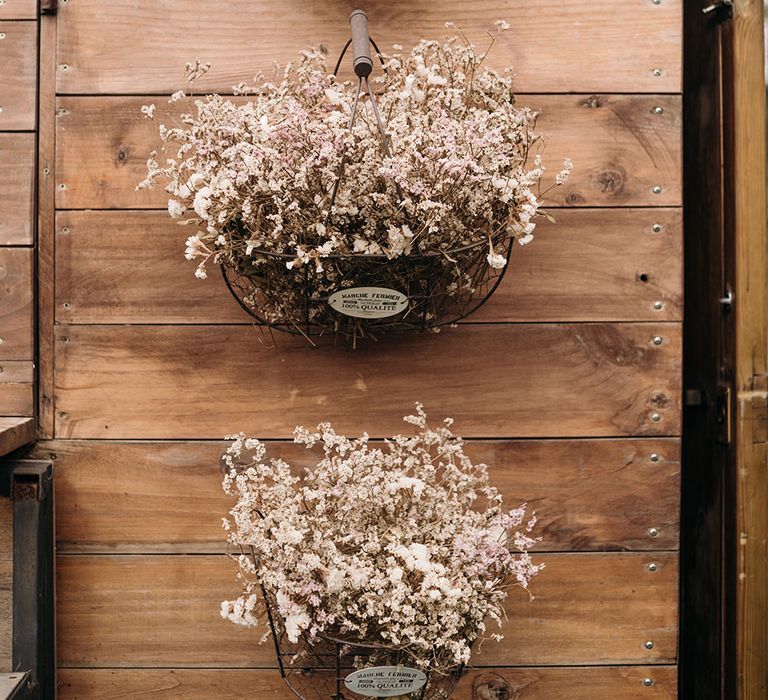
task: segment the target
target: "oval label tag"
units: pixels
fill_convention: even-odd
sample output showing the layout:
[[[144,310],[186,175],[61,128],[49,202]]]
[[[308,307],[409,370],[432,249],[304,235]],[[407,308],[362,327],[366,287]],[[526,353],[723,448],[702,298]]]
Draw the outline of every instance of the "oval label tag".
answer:
[[[345,685],[348,690],[369,697],[390,697],[407,694],[417,690],[424,686],[427,680],[426,674],[418,669],[402,666],[380,666],[362,669],[354,672],[345,678]]]
[[[345,315],[360,318],[383,318],[395,315],[406,309],[408,305],[408,297],[401,292],[392,289],[377,287],[354,287],[335,292],[329,296],[328,303],[335,310]]]

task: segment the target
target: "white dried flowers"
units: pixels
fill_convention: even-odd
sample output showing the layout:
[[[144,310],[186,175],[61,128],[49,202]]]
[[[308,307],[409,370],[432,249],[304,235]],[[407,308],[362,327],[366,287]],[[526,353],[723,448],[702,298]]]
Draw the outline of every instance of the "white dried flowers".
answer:
[[[422,41],[406,54],[400,46],[384,57],[385,67],[374,79],[391,155],[385,155],[369,100],[361,99],[359,115],[351,134],[347,125],[357,86],[330,76],[323,51],[309,50],[277,80],[253,89],[238,87],[250,97],[232,100],[215,94],[194,101],[194,112],[182,115],[180,126],[160,128],[167,160],[162,167],[153,155],[148,164],[149,176],[139,187],[150,187],[161,179],[170,195],[168,210],[172,217],[197,226],[196,235],[203,245],[194,257],[200,278],[205,276],[206,263],[227,261],[257,284],[280,285],[276,270],[310,269],[317,281],[317,299],[350,282],[337,266],[324,264],[323,259],[337,254],[377,254],[392,257],[443,252],[453,295],[472,285],[459,263],[457,249],[490,240],[487,263],[498,270],[507,262],[502,252],[511,236],[522,242],[530,241],[541,202],[542,160],[529,161],[529,153],[540,138],[534,131],[537,113],[515,105],[511,75],[482,67],[484,57],[459,33],[443,42]],[[285,294],[275,293],[262,311],[268,321],[286,316],[279,300],[292,298],[292,277],[286,274]],[[343,154],[346,164],[333,211],[328,208]],[[198,63],[187,66],[189,78],[196,78],[209,67]],[[563,184],[572,166],[568,161],[551,186]],[[509,29],[508,22],[498,21],[497,34]],[[271,253],[291,257],[275,261],[264,256]],[[181,101],[186,94],[179,90],[170,101]],[[141,110],[152,119],[154,106]]]
[[[374,643],[406,653],[417,667],[445,670],[468,661],[472,644],[484,636],[486,621],[502,622],[504,601],[511,586],[526,586],[543,565],[532,562],[527,550],[537,541],[528,536],[536,517],[526,515],[526,506],[504,511],[501,495],[489,483],[486,464],[473,464],[464,452],[462,440],[452,434],[450,418],[436,429],[429,428],[423,407],[417,403],[417,415],[404,418],[417,429],[414,436],[396,435],[379,447],[369,443],[367,435],[353,441],[337,434],[327,422],[312,431],[297,427],[294,441],[309,448],[321,445],[325,456],[299,478],[285,461],[267,458],[265,444],[239,434],[223,457],[229,470],[223,488],[238,499],[225,526],[230,544],[244,552],[238,559],[245,586],[240,598],[222,603],[222,616],[240,624],[251,626],[265,623],[261,586],[276,600],[277,615],[291,641],[333,638]]]

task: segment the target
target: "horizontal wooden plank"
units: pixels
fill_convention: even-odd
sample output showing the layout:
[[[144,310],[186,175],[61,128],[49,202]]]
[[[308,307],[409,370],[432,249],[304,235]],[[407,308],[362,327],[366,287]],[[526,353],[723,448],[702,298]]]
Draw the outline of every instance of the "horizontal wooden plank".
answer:
[[[24,445],[31,443],[35,437],[35,423],[33,419],[28,417],[0,417],[0,457],[1,457]],[[6,542],[10,540],[0,538],[0,541]],[[0,530],[3,528],[0,524]]]
[[[627,666],[620,667],[524,668],[503,668],[466,671],[451,697],[455,700],[501,700],[507,698],[519,700],[670,700],[677,697],[677,668],[673,666]],[[82,669],[60,668],[57,675],[59,700],[136,700],[148,697],[164,700],[248,700],[267,698],[274,700],[294,700],[294,696],[275,670],[213,669],[198,670],[192,669]],[[654,682],[650,687],[644,684],[646,677]]]
[[[539,321],[680,320],[682,313],[681,215],[678,209],[574,209],[557,211],[557,225],[541,219],[533,244],[514,250],[505,279],[495,296],[472,320],[509,321]],[[183,259],[184,242],[190,231],[172,221],[165,212],[129,211],[63,211],[57,215],[56,319],[62,323],[252,323],[251,319],[231,297],[218,274],[201,281],[193,276],[194,266]],[[116,245],[115,240],[131,240],[131,246]],[[660,311],[654,307],[656,300],[665,304]]]
[[[31,383],[34,379],[34,363],[31,361],[5,360],[0,360],[0,383]]]
[[[56,336],[56,436],[82,438],[218,438],[242,429],[260,437],[292,437],[293,426],[331,419],[342,433],[384,436],[403,430],[402,416],[420,399],[435,417],[454,416],[458,432],[468,437],[509,437],[673,435],[679,434],[680,352],[680,324],[659,324],[467,325],[438,334],[405,334],[359,345],[357,350],[311,347],[304,338],[277,333],[274,338],[249,326],[57,326]],[[663,342],[657,346],[652,342],[657,333]]]
[[[59,440],[37,444],[36,456],[56,460],[57,546],[58,552],[223,552],[225,544],[221,521],[233,504],[231,498],[222,492],[219,459],[225,444],[214,442],[145,442],[139,443]],[[490,465],[492,480],[511,505],[524,501],[539,514],[540,550],[641,550],[678,548],[679,448],[677,439],[644,439],[636,440],[574,440],[471,442],[465,448],[474,461]],[[297,467],[310,466],[318,455],[292,443],[274,442],[268,445],[269,454],[285,459]],[[170,503],[168,493],[176,494]]]
[[[0,248],[0,359],[31,360],[34,356],[33,259],[33,248]],[[0,381],[7,381],[5,377],[0,376]]]
[[[27,133],[22,134],[0,133],[0,190],[4,195],[0,198],[0,245],[14,245],[31,244],[33,240],[35,141],[35,135]]]
[[[60,555],[57,560],[57,602],[58,662],[60,666],[119,667],[247,667],[274,666],[272,645],[258,643],[264,629],[246,629],[219,619],[219,601],[236,594],[235,564],[223,555],[172,555],[118,556]],[[535,579],[533,602],[521,591],[511,595],[507,603],[507,638],[498,644],[487,642],[473,658],[474,665],[568,665],[673,663],[676,655],[677,593],[677,554],[658,553],[549,554],[543,557],[547,568]],[[647,640],[655,642],[652,650],[644,647]],[[648,571],[648,564],[656,563],[656,571]]]
[[[64,93],[100,93],[173,92],[182,84],[184,63],[197,57],[214,65],[208,77],[200,83],[200,90],[225,90],[261,71],[271,74],[273,62],[294,61],[307,45],[327,44],[334,57],[350,34],[347,18],[356,5],[351,0],[279,2],[272,0],[257,3],[235,0],[223,6],[199,0],[163,0],[139,6],[126,0],[104,4],[98,0],[79,0],[60,7],[58,38],[58,91]],[[595,91],[678,92],[681,85],[682,0],[667,0],[659,4],[629,0],[594,0],[586,6],[562,0],[543,3],[532,0],[477,1],[469,4],[456,0],[434,4],[393,0],[366,4],[372,34],[384,51],[396,42],[409,46],[422,38],[438,39],[446,35],[445,21],[455,21],[478,46],[486,46],[495,20],[507,19],[513,28],[499,40],[488,60],[497,68],[513,66],[519,91],[588,92]],[[206,27],[202,43],[199,28]],[[167,32],[171,21],[174,31]]]
[[[0,131],[20,130],[34,130],[36,122],[37,61],[37,26],[36,22],[18,21],[0,21],[0,65],[7,67],[0,75]],[[0,13],[0,20],[5,18]]]
[[[33,384],[29,383],[4,383],[0,382],[0,416],[11,417],[19,417],[32,416],[34,412]]]
[[[566,156],[573,160],[574,170],[566,184],[551,191],[544,200],[548,205],[588,206],[679,205],[681,201],[681,103],[679,97],[666,95],[522,95],[518,102],[540,109],[539,131],[548,136],[544,157],[553,178]],[[160,147],[157,123],[174,124],[179,110],[190,108],[187,102],[169,105],[164,98],[138,97],[63,97],[58,99],[57,126],[57,207],[67,209],[144,208],[166,208],[167,196],[162,187],[136,192],[135,187],[146,175],[146,163],[149,152]],[[157,102],[156,123],[140,114],[140,106],[149,102]],[[651,111],[657,106],[664,108],[661,115]],[[657,185],[663,189],[658,195],[651,191]]]
[[[37,15],[37,4],[35,0],[5,0],[0,7],[0,20],[22,20],[36,19]]]

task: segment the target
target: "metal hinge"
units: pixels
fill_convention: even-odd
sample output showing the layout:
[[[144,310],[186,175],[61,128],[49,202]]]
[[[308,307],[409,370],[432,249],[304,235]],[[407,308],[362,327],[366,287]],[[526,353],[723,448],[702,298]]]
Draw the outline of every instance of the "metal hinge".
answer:
[[[40,0],[40,15],[56,15],[58,8],[58,0]]]
[[[716,18],[720,21],[727,19],[731,19],[733,15],[733,0],[720,0],[702,9],[703,14],[709,14],[714,13]]]

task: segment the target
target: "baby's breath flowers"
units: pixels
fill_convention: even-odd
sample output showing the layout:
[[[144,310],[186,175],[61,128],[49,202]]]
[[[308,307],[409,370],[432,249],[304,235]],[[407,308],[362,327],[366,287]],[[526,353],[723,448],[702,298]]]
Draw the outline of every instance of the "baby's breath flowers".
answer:
[[[160,125],[165,165],[153,153],[142,188],[165,182],[170,217],[197,228],[187,245],[187,257],[197,264],[197,276],[205,277],[208,263],[226,262],[256,285],[281,285],[277,270],[309,269],[316,282],[317,299],[355,282],[327,258],[340,255],[381,255],[391,259],[418,254],[442,253],[450,295],[475,290],[473,276],[462,269],[461,257],[476,254],[467,246],[488,244],[487,265],[500,270],[506,263],[506,243],[513,237],[523,244],[531,239],[541,202],[543,165],[528,155],[541,138],[534,132],[537,112],[515,105],[511,73],[500,73],[482,65],[487,51],[480,54],[459,30],[445,41],[422,41],[407,53],[397,45],[373,80],[390,154],[385,153],[370,101],[362,94],[354,127],[348,128],[357,85],[337,79],[330,73],[324,51],[307,50],[275,80],[251,89],[239,85],[236,91],[250,96],[233,100],[216,94],[194,100],[192,111],[182,115],[178,126]],[[290,315],[284,306],[293,300],[292,276],[284,274],[285,292],[272,294],[261,311],[268,322]],[[196,78],[209,67],[198,63],[187,66],[188,77]],[[562,184],[572,168],[568,160],[551,185]],[[335,203],[329,206],[343,159],[344,167]],[[510,26],[500,20],[493,40]],[[153,105],[142,109],[147,117],[154,118]],[[176,92],[170,101],[179,102],[184,93]]]
[[[505,511],[500,493],[490,485],[486,464],[472,464],[461,439],[451,433],[451,418],[431,429],[422,406],[417,403],[417,413],[404,419],[416,428],[413,436],[396,435],[381,445],[370,444],[367,434],[353,441],[336,433],[329,423],[320,424],[315,432],[298,426],[294,441],[309,448],[322,447],[323,457],[300,477],[283,460],[267,458],[265,444],[238,434],[223,457],[228,469],[223,488],[238,500],[224,524],[230,545],[243,552],[238,558],[244,588],[239,598],[222,603],[222,616],[238,624],[253,626],[266,624],[262,586],[276,603],[275,615],[293,643],[303,638],[310,642],[329,638],[380,645],[406,655],[415,666],[441,672],[468,661],[473,643],[484,636],[487,620],[501,624],[507,590],[518,585],[524,588],[543,565],[533,563],[527,550],[537,541],[529,536],[537,518],[527,514],[525,505]]]

